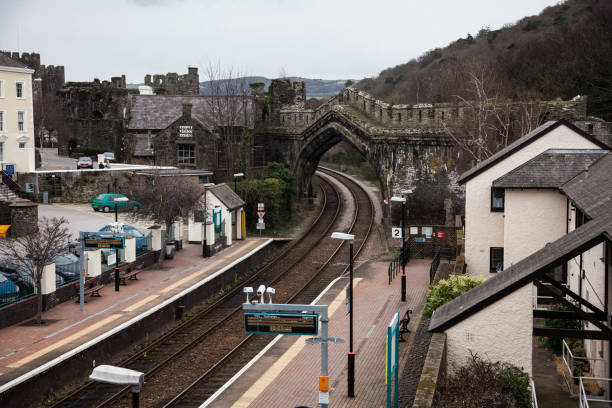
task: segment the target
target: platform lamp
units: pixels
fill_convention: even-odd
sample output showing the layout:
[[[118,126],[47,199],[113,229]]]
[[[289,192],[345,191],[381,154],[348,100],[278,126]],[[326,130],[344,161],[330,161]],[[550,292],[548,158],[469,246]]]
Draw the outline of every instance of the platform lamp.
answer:
[[[203,185],[205,190],[204,195],[204,219],[203,221],[204,235],[202,243],[203,246],[202,251],[202,257],[207,258],[209,254],[207,243],[207,227],[208,213],[207,192],[209,188],[215,185],[214,183],[207,183]]]
[[[406,301],[406,288],[405,259],[405,213],[406,199],[403,197],[399,197],[395,196],[391,198],[391,202],[400,202],[402,206],[401,215],[401,234],[402,246],[401,259],[402,265],[401,288],[401,301],[404,302]]]
[[[114,275],[115,279],[115,291],[119,291],[120,284],[119,273],[119,266],[118,268],[119,260],[119,255],[118,250],[116,247],[115,253],[116,257],[115,262],[115,271]],[[116,197],[115,199],[114,197],[115,209],[115,222],[117,225],[118,221],[118,209],[119,203],[124,203],[130,200],[126,197]]]
[[[101,365],[94,368],[90,376],[90,380],[104,383],[117,384],[127,386],[132,386],[132,408],[139,408],[139,397],[140,391],[144,382],[144,373],[129,369],[107,365]]]
[[[238,195],[237,186],[237,178],[242,177],[244,177],[244,173],[236,173],[233,175],[234,179],[234,183],[235,187],[234,190]]]
[[[333,232],[330,238],[349,241],[349,266],[350,270],[349,297],[349,337],[348,370],[348,374],[347,378],[348,382],[347,386],[348,390],[348,397],[353,398],[355,395],[354,389],[355,379],[355,355],[353,351],[353,255],[354,235],[340,232]]]

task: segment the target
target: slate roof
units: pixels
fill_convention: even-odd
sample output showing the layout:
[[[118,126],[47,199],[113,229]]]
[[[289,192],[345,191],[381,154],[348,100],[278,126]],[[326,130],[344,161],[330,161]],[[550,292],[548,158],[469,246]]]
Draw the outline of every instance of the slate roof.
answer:
[[[246,203],[225,183],[220,183],[207,189],[216,197],[230,210],[234,210],[238,208],[243,207]]]
[[[493,187],[512,188],[558,188],[567,181],[607,153],[606,150],[559,149],[549,149],[502,176],[492,183]]]
[[[0,52],[0,66],[5,67],[17,68],[30,69],[27,65],[17,60],[15,60],[8,56],[2,52]]]
[[[604,204],[609,203],[612,199],[612,151],[608,153],[588,167],[588,174],[584,169],[574,177],[561,186],[561,191],[568,196],[575,205],[591,218],[595,218],[604,214],[599,213],[606,208]]]
[[[192,103],[192,117],[202,123],[209,131],[222,124],[227,125],[229,121],[232,126],[244,126],[244,108],[239,97],[186,96],[164,95],[135,95],[131,98],[130,107],[130,113],[131,117],[127,127],[131,130],[163,130],[182,116],[184,103]],[[250,128],[252,123],[252,103],[251,98],[247,98],[247,120]]]
[[[430,331],[442,331],[466,318],[532,281],[539,274],[563,263],[604,240],[612,241],[612,153],[608,152],[590,165],[587,175],[583,169],[575,176],[561,186],[561,190],[582,210],[592,219],[578,228],[560,238],[489,279],[480,285],[437,309],[432,317],[429,328]]]
[[[184,176],[207,175],[213,175],[213,172],[208,170],[203,170],[181,169],[158,169],[154,170],[143,170],[135,172],[138,175],[159,176],[163,177],[168,176]]]
[[[499,151],[482,162],[478,165],[463,173],[458,180],[459,184],[463,184],[472,178],[496,164],[514,153],[560,126],[564,125],[603,149],[609,149],[607,146],[595,138],[564,119],[549,121],[523,136],[505,148]]]

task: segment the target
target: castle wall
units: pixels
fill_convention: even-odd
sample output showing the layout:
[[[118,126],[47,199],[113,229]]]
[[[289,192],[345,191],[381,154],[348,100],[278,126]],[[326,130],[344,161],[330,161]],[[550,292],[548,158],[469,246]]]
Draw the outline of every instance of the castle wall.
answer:
[[[156,94],[175,95],[199,95],[199,81],[198,68],[194,67],[188,67],[188,74],[178,75],[177,73],[157,74],[152,76],[149,74],[145,75],[144,81],[146,86],[151,86]]]

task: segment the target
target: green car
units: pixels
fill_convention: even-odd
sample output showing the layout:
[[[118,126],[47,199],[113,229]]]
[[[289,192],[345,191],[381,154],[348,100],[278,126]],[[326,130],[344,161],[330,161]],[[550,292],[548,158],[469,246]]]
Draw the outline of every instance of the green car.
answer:
[[[114,202],[116,198],[121,198],[128,199],[125,195],[121,194],[111,193],[106,193],[104,194],[100,194],[93,200],[91,204],[92,208],[96,211],[100,211],[101,210],[105,212],[115,211],[115,205],[117,205],[117,210],[137,210],[141,208],[141,204],[139,202],[132,200]]]

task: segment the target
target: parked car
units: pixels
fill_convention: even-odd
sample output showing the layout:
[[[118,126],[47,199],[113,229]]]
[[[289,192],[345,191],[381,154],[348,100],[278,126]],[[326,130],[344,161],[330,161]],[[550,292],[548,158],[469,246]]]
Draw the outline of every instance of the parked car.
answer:
[[[35,283],[27,269],[22,265],[16,265],[10,262],[2,261],[0,264],[0,273],[13,282],[19,287],[21,293],[25,295],[28,294],[33,294],[35,291]],[[62,276],[56,273],[56,287],[62,286],[65,282]]]
[[[136,247],[137,251],[144,250],[147,246],[147,237],[134,226],[125,225],[123,229],[125,233],[132,235],[136,238]],[[111,225],[107,225],[102,228],[98,231],[111,231]]]
[[[20,292],[19,288],[16,284],[0,273],[0,303],[7,303],[11,302],[15,300],[19,297]]]
[[[105,194],[100,194],[93,200],[91,204],[92,208],[96,211],[100,211],[101,210],[105,212],[115,211],[115,205],[117,205],[117,210],[137,210],[141,208],[141,204],[138,202],[133,200],[114,202],[115,198],[123,197],[127,198],[124,194],[108,193],[103,193]]]
[[[77,169],[88,168],[93,169],[93,162],[91,158],[89,157],[80,157],[78,161],[77,162]]]
[[[66,253],[61,255],[56,256],[54,259],[56,266],[56,274],[60,275],[65,281],[68,281],[78,279],[80,271],[79,257],[78,257],[71,253]]]
[[[115,159],[115,156],[113,152],[104,152],[103,154],[105,158],[105,160],[112,161],[116,160]]]

